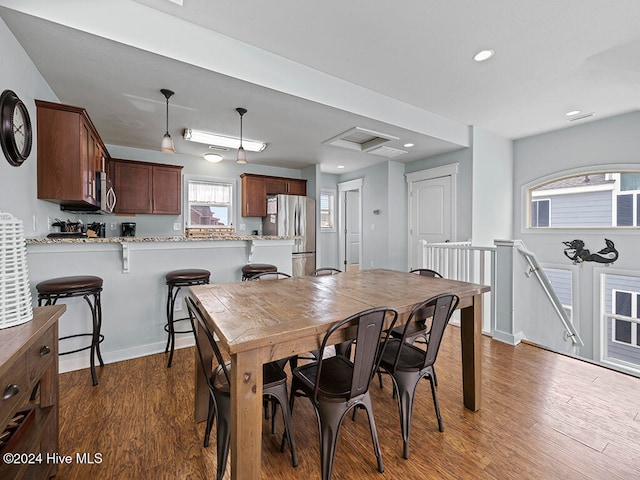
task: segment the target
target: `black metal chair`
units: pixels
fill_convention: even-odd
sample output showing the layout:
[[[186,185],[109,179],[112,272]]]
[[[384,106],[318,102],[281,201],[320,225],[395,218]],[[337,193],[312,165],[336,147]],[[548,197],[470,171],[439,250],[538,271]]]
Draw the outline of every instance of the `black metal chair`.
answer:
[[[247,279],[248,281],[271,280],[281,279],[288,278],[292,278],[289,274],[277,271],[271,272],[264,272],[256,274],[252,276]]]
[[[231,414],[230,397],[231,393],[230,362],[225,362],[214,337],[199,308],[191,297],[187,297],[186,301],[194,333],[196,332],[195,321],[197,321],[200,329],[204,332],[216,359],[218,366],[212,369],[210,364],[206,365],[202,348],[196,334],[195,336],[197,349],[202,368],[205,374],[210,394],[208,414],[203,446],[208,448],[210,435],[215,419],[217,423],[216,435],[217,457],[217,480],[222,480],[225,472],[230,446],[230,428]],[[297,468],[298,462],[295,443],[292,431],[291,412],[287,401],[288,395],[286,383],[287,377],[283,369],[274,361],[263,366],[263,396],[276,401],[281,404],[286,436],[291,452],[293,466]],[[284,452],[286,445],[284,441],[280,450]]]
[[[445,329],[453,312],[457,306],[459,299],[455,294],[442,294],[431,298],[415,306],[412,310],[407,322],[404,327],[404,335],[400,338],[390,338],[379,360],[379,370],[390,375],[393,379],[394,389],[398,395],[398,403],[403,441],[403,456],[406,460],[409,455],[409,442],[412,410],[415,392],[418,382],[423,378],[428,378],[430,382],[434,405],[438,422],[439,431],[443,432],[443,425],[436,393],[433,368]],[[428,342],[424,350],[406,342],[406,334],[412,329],[411,325],[420,319],[423,311],[429,309],[434,311],[427,332]]]
[[[330,267],[322,267],[324,268],[319,268],[310,273],[310,276],[322,276],[335,275],[341,273],[342,273],[342,271],[338,269]]]
[[[428,342],[426,320],[433,315],[433,309],[425,309],[420,312],[420,316],[409,328],[405,335],[405,328],[404,326],[395,327],[390,333],[392,338],[402,338],[404,334],[405,336],[405,341],[411,344],[417,341],[419,343],[425,344]],[[438,278],[444,278],[436,271],[431,269],[421,268],[410,270],[410,273],[418,274],[424,276]],[[382,376],[379,372],[378,378],[379,377],[380,388],[383,388],[383,381]],[[437,377],[434,370],[434,382],[437,387]],[[394,392],[394,399],[395,397],[395,390]]]
[[[397,318],[397,312],[391,308],[382,307],[362,311],[339,322],[326,333],[321,345],[318,361],[298,367],[293,370],[292,385],[290,395],[290,406],[292,413],[295,397],[299,393],[309,398],[315,410],[318,421],[320,444],[322,479],[327,480],[331,478],[339,428],[348,412],[352,409],[360,406],[367,411],[374,450],[378,465],[378,471],[382,473],[384,469],[377,436],[369,392],[369,385],[384,350],[389,333],[382,332],[387,319],[392,327]],[[331,338],[346,328],[356,330],[347,334],[347,338],[355,338],[350,358],[340,353],[328,358],[323,358],[323,354],[328,345],[345,341]]]

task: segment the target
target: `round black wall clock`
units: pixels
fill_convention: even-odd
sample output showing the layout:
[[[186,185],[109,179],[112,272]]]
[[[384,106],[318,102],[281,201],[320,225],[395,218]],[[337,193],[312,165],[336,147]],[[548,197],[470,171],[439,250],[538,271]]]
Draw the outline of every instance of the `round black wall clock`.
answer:
[[[0,142],[5,156],[10,164],[14,166],[20,166],[28,157],[31,151],[32,143],[32,128],[28,110],[24,104],[12,90],[5,90],[0,97]]]

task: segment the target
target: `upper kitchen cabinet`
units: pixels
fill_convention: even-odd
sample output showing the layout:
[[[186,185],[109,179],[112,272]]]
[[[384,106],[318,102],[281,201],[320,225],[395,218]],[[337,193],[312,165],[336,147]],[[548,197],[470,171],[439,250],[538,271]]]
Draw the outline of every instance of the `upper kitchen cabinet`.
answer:
[[[181,215],[181,187],[182,183],[181,174],[182,166],[178,166],[125,160],[113,159],[111,163],[111,173],[117,198],[115,212],[126,214],[164,214]]]
[[[99,207],[96,173],[105,169],[108,161],[108,153],[86,111],[82,108],[61,104],[36,100],[37,112],[37,195],[39,199],[51,201],[70,208]]]
[[[244,173],[240,175],[242,180],[242,216],[247,217],[262,217],[266,216],[266,199],[267,195],[283,194],[306,196],[306,180],[300,179],[249,174]]]

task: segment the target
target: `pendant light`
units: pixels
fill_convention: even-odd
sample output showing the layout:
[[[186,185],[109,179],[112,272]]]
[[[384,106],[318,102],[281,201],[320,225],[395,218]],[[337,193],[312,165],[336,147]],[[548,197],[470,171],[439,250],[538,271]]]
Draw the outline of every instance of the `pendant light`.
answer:
[[[242,145],[242,123],[243,115],[248,111],[244,108],[239,108],[236,108],[236,110],[240,116],[240,145],[237,152],[236,164],[247,164],[246,153]]]
[[[161,145],[161,151],[165,153],[175,153],[173,141],[169,133],[168,115],[169,109],[169,99],[174,93],[173,91],[166,89],[160,89],[161,93],[165,96],[166,100],[166,131],[163,137]]]

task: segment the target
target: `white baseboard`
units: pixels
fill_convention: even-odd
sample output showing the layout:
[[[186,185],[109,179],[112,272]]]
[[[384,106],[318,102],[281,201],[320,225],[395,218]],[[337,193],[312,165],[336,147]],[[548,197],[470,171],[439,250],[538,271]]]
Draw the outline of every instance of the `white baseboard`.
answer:
[[[503,332],[495,329],[492,333],[492,338],[495,340],[514,346],[518,345],[521,341],[526,339],[526,336],[521,332],[514,334]]]
[[[127,349],[103,353],[103,359],[106,364],[115,363],[120,361],[132,359],[164,352],[166,345],[166,341],[143,345]],[[90,351],[86,350],[77,354],[59,357],[59,373],[63,373],[73,371],[89,368],[90,356]],[[195,345],[195,341],[192,335],[176,336],[175,350],[188,347]]]

